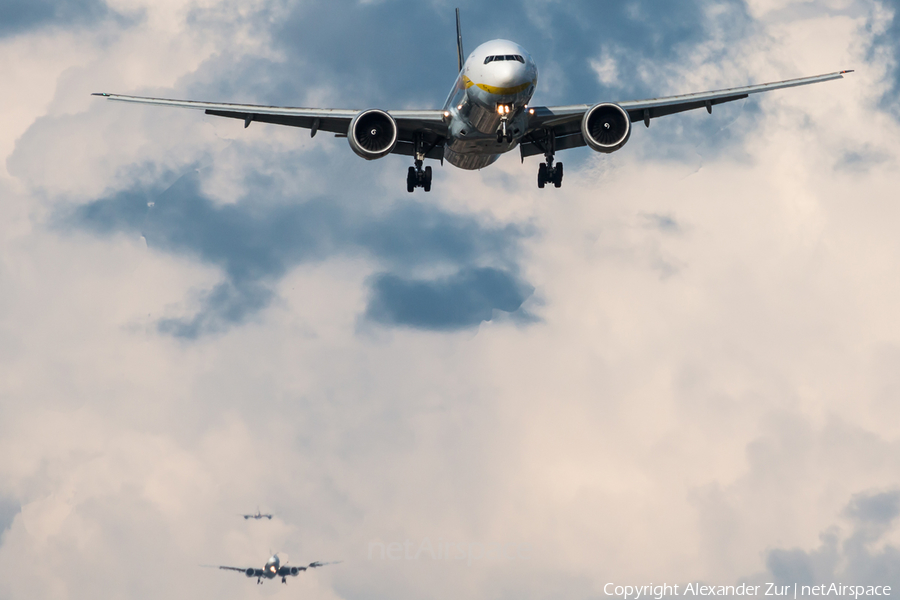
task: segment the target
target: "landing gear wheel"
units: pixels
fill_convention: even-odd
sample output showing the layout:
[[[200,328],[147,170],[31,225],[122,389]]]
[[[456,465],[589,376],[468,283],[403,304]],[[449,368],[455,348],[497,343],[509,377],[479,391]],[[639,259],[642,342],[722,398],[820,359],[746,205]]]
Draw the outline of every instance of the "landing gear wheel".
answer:
[[[544,162],[539,165],[538,176],[538,187],[543,189],[548,180],[548,171],[547,166]]]
[[[563,175],[563,164],[558,162],[554,169],[552,180],[555,187],[560,188],[562,183]]]
[[[418,187],[422,187],[425,192],[430,192],[432,183],[433,173],[431,165],[422,169],[422,160],[416,160],[416,165],[408,168],[407,183],[407,191],[411,193]]]

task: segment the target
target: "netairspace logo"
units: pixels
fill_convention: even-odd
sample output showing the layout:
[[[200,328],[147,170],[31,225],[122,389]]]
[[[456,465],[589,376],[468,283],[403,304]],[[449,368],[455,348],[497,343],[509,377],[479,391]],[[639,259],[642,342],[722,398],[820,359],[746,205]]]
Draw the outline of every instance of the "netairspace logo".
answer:
[[[628,600],[650,599],[659,600],[672,596],[769,596],[788,597],[792,596],[794,600],[801,597],[838,596],[857,598],[868,596],[891,596],[891,586],[879,585],[847,585],[836,583],[813,585],[783,584],[769,583],[758,585],[741,584],[736,586],[706,585],[698,583],[678,584],[641,585],[637,586],[608,583],[603,588],[605,595]]]
[[[445,541],[440,537],[434,545],[430,538],[423,538],[419,544],[407,539],[403,543],[393,542],[370,541],[368,548],[368,560],[419,560],[423,559],[455,561],[465,561],[470,567],[474,561],[487,560],[529,560],[531,548],[526,544],[520,543],[487,543],[473,542],[469,543]]]

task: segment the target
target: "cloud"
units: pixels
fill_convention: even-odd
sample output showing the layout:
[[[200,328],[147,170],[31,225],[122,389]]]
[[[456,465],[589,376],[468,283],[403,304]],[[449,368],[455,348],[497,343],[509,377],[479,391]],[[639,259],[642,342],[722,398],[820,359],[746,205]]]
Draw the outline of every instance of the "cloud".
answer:
[[[857,494],[847,508],[847,513],[862,525],[874,525],[882,528],[890,524],[900,513],[900,491],[894,490],[886,492]]]
[[[895,589],[900,588],[900,549],[889,543],[877,544],[883,541],[900,512],[900,492],[892,490],[884,492],[866,492],[855,495],[846,510],[852,524],[849,534],[842,536],[839,528],[833,527],[822,534],[820,546],[813,550],[792,549],[788,550],[776,549],[768,552],[766,558],[768,580],[781,584],[818,585],[835,582],[847,585],[888,585]]]
[[[16,516],[20,512],[21,508],[18,502],[10,498],[0,497],[0,541],[4,533],[11,527],[13,520]]]
[[[346,562],[258,591],[309,598],[598,598],[606,581],[735,581],[749,573],[765,578],[809,572],[876,580],[896,564],[900,364],[897,171],[897,121],[880,106],[886,55],[865,55],[873,40],[863,0],[839,14],[781,11],[781,0],[655,6],[649,3],[530,2],[462,6],[467,47],[495,36],[512,37],[533,51],[541,67],[542,102],[557,103],[674,92],[823,72],[838,64],[860,67],[852,79],[774,93],[752,103],[666,119],[638,129],[622,152],[602,156],[583,149],[562,155],[568,174],[560,191],[535,188],[536,162],[508,155],[480,173],[436,168],[434,192],[408,195],[403,187],[407,157],[357,161],[342,139],[158,108],[117,105],[86,95],[98,90],[197,98],[343,106],[379,105],[401,97],[418,106],[442,101],[454,67],[452,5],[392,3],[172,2],[146,3],[146,19],[77,38],[24,32],[16,49],[40,48],[47,60],[8,70],[8,90],[29,90],[2,137],[9,173],[0,177],[0,492],[15,512],[0,549],[0,598],[213,596],[227,600],[257,593],[254,581],[197,564],[259,566],[271,550],[286,551],[294,561],[342,559]],[[528,561],[369,561],[369,541],[525,542],[533,551]],[[590,66],[606,46],[616,58],[621,89],[605,90]],[[278,515],[272,522],[247,522],[238,515],[260,504]],[[516,328],[539,299],[539,318]]]
[[[8,36],[21,35],[36,28],[49,25],[64,26],[68,28],[93,24],[114,14],[103,0],[1,0],[0,5],[0,38]]]
[[[882,0],[877,4],[885,9],[873,15],[869,24],[877,33],[873,41],[873,54],[877,56],[880,49],[886,51],[889,58],[888,75],[887,82],[888,86],[880,102],[881,106],[891,111],[896,118],[900,118],[900,66],[900,0]]]
[[[448,331],[477,325],[491,318],[493,309],[515,313],[533,290],[516,275],[517,247],[525,232],[518,227],[489,225],[472,216],[455,215],[427,205],[405,202],[393,203],[378,215],[364,203],[336,198],[291,197],[291,192],[275,184],[255,186],[253,195],[225,205],[217,204],[202,192],[200,174],[194,171],[180,177],[163,191],[138,186],[80,206],[56,220],[58,230],[74,227],[106,235],[124,231],[143,236],[150,248],[190,256],[220,268],[227,279],[201,296],[199,313],[187,318],[165,318],[158,324],[160,331],[193,340],[203,333],[222,332],[232,325],[241,324],[271,303],[274,285],[299,263],[322,261],[330,256],[362,254],[395,271],[380,274],[374,279],[372,300],[365,314],[378,323]],[[451,271],[449,277],[405,279],[409,273],[436,270]]]
[[[373,297],[367,309],[367,316],[376,322],[403,325],[427,329],[450,330],[473,326],[491,320],[493,310],[499,310],[511,313],[517,311],[534,290],[508,272],[492,268],[464,269],[453,276],[434,281],[408,280],[390,274],[377,276],[372,287]]]
[[[405,5],[390,2],[361,4],[350,0],[340,0],[327,6],[274,0],[247,15],[252,26],[268,29],[273,50],[280,58],[275,64],[258,66],[278,84],[262,92],[271,95],[276,89],[281,101],[302,96],[304,89],[340,81],[341,101],[364,108],[360,101],[382,105],[400,100],[420,107],[425,101],[434,106],[444,101],[456,72],[454,11],[443,2],[427,2]],[[464,48],[469,53],[479,44],[498,37],[515,40],[531,52],[541,67],[551,57],[562,83],[557,89],[540,86],[545,101],[578,102],[605,99],[604,90],[592,73],[591,61],[602,55],[605,45],[616,47],[619,73],[659,73],[657,80],[631,76],[618,83],[617,93],[658,94],[667,82],[665,71],[682,60],[681,53],[696,52],[697,47],[713,40],[734,43],[746,35],[753,24],[742,1],[729,0],[711,10],[703,0],[691,0],[675,6],[643,1],[613,3],[578,0],[548,7],[544,2],[523,1],[510,4],[488,3],[461,3]],[[239,70],[219,74],[219,80],[250,88],[246,83],[260,81],[260,75]],[[211,8],[195,10],[192,17],[198,23],[222,23],[221,11]],[[294,73],[276,72],[279,65],[292,65]],[[271,14],[279,14],[279,20],[271,22]],[[342,37],[328,33],[341,30]]]

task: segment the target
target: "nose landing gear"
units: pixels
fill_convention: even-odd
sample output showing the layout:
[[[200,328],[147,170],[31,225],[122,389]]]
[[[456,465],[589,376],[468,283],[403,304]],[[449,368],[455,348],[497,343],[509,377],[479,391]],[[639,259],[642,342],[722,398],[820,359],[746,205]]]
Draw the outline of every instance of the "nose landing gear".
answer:
[[[500,124],[497,130],[497,143],[500,144],[506,141],[506,143],[512,143],[513,139],[513,135],[507,131],[507,125],[510,114],[515,112],[513,105],[503,104],[497,104],[497,111],[500,116]]]
[[[504,142],[508,143],[512,143],[513,139],[512,133],[509,133],[507,129],[507,124],[508,122],[506,117],[503,117],[497,132],[497,143],[499,144]]]

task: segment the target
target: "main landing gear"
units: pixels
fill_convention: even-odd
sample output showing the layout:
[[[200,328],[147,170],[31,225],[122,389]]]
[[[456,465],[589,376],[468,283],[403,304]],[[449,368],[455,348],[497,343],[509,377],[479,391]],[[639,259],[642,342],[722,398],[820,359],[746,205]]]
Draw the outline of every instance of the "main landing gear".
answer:
[[[414,166],[410,166],[408,170],[407,181],[407,191],[411,193],[418,187],[422,187],[425,192],[430,192],[432,180],[432,167],[428,166],[423,169],[422,166],[423,161],[417,159]]]
[[[428,166],[423,169],[422,165],[426,154],[434,148],[436,143],[426,145],[421,136],[423,135],[416,133],[413,140],[415,147],[415,157],[414,166],[409,167],[407,178],[407,191],[411,193],[418,187],[422,187],[425,192],[430,192],[432,180],[432,167]]]
[[[554,157],[556,146],[556,139],[552,129],[545,129],[542,134],[534,135],[528,139],[539,149],[544,152],[545,159],[545,163],[540,164],[538,172],[537,182],[539,188],[544,188],[547,183],[551,183],[557,188],[561,187],[563,176],[563,163],[554,164]]]
[[[538,172],[538,188],[544,188],[546,183],[551,183],[557,188],[561,187],[563,175],[563,163],[557,163],[554,167],[552,156],[548,158],[546,163],[540,164]]]

